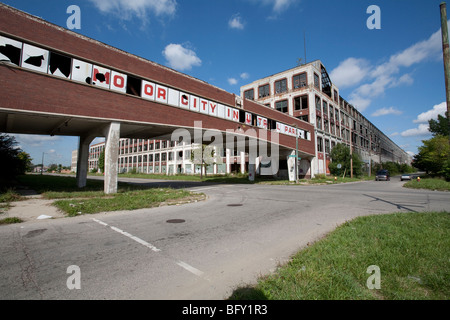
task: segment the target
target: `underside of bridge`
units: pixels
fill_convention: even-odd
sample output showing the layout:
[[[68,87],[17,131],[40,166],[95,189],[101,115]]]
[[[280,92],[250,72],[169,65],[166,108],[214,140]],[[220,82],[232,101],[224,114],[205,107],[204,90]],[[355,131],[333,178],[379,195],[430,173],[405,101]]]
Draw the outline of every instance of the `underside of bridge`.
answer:
[[[80,188],[84,187],[86,183],[88,168],[89,146],[96,137],[106,137],[105,160],[105,193],[117,193],[117,169],[119,138],[138,139],[153,139],[210,145],[226,149],[242,151],[249,155],[249,174],[254,176],[256,158],[265,156],[284,160],[293,153],[292,149],[278,144],[278,136],[272,135],[272,141],[265,139],[253,128],[240,128],[226,132],[203,128],[201,122],[194,122],[192,127],[178,127],[166,125],[132,122],[122,122],[99,119],[85,118],[70,116],[43,114],[32,112],[20,112],[16,110],[9,110],[0,109],[0,131],[9,133],[43,135],[54,136],[79,136],[79,143],[77,169],[77,183]],[[306,159],[310,159],[312,155],[299,151],[299,157]]]
[[[79,136],[77,183],[82,188],[86,183],[90,142],[97,137],[106,137],[105,158],[105,193],[117,192],[117,176],[119,139],[124,138],[169,140],[200,144],[210,144],[249,153],[249,175],[254,178],[254,159],[262,155],[275,155],[281,159],[292,156],[299,139],[299,156],[309,160],[315,156],[314,127],[310,124],[249,100],[243,99],[207,83],[54,25],[53,24],[0,3],[0,131],[10,133],[68,136]]]

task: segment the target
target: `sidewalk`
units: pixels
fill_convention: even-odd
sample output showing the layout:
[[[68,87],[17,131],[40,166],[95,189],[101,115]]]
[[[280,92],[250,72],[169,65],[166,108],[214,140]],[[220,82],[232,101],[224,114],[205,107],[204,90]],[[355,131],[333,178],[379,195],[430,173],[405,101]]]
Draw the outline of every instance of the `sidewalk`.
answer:
[[[30,221],[43,220],[53,218],[61,218],[65,215],[58,209],[52,205],[54,200],[48,200],[44,199],[39,195],[32,191],[28,190],[19,191],[26,199],[22,201],[11,202],[10,204],[11,208],[5,213],[1,215],[1,218],[10,218],[15,217],[20,219],[25,222]]]

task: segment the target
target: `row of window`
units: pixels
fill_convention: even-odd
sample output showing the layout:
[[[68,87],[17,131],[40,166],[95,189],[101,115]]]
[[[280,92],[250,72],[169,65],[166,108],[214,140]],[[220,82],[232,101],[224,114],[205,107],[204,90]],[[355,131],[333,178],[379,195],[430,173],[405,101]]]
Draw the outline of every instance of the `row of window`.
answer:
[[[299,89],[308,86],[307,77],[307,73],[305,72],[300,74],[293,76],[292,81],[293,85],[293,89]],[[277,94],[283,93],[288,91],[288,83],[287,78],[286,78],[275,81],[273,91],[276,95]],[[258,99],[262,99],[271,95],[271,89],[269,84],[265,84],[258,87]],[[244,97],[249,100],[255,100],[255,89],[250,89],[244,92]],[[318,81],[316,85],[319,85]]]
[[[323,139],[322,137],[318,137],[317,140],[317,151],[319,152],[323,152],[325,149],[325,153],[328,154],[329,154],[336,144],[334,141],[331,141],[331,146],[330,144],[330,140],[328,139]],[[325,144],[324,142],[325,140]]]
[[[294,90],[304,88],[308,86],[307,73],[308,72],[304,72],[293,76],[292,81],[292,89]],[[287,77],[274,82],[273,90],[274,94],[279,94],[284,93],[289,91],[288,81]],[[265,84],[258,87],[258,99],[263,99],[263,98],[271,96],[271,89],[269,84]],[[244,97],[249,100],[255,100],[255,89],[249,89],[244,92]],[[321,91],[320,78],[318,74],[314,73],[314,86],[317,90]],[[340,98],[336,89],[333,89],[333,100],[337,103],[339,103]]]

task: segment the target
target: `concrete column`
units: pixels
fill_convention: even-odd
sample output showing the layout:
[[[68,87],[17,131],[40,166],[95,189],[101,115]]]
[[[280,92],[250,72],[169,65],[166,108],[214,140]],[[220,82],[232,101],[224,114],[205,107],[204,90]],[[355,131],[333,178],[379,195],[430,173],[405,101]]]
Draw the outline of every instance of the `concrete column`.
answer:
[[[287,157],[288,171],[289,181],[296,181],[296,177],[295,172],[296,166],[295,164],[296,160],[295,155],[296,153],[294,149]]]
[[[117,193],[118,187],[118,163],[117,165],[119,151],[120,131],[120,123],[116,122],[113,122],[106,128],[105,133],[106,142],[105,147],[105,169],[104,192],[107,194],[112,194]]]
[[[245,152],[241,151],[240,154],[240,169],[242,174],[246,173],[245,172]]]
[[[231,173],[231,151],[230,149],[226,149],[226,173],[229,174]]]
[[[76,180],[78,188],[85,188],[87,181],[87,175],[89,168],[89,147],[91,143],[95,137],[93,136],[80,136],[79,139],[78,155],[77,162],[77,167]]]
[[[256,161],[253,161],[253,164],[250,158],[249,160],[248,172],[249,176],[249,181],[253,181],[255,180],[256,170]]]

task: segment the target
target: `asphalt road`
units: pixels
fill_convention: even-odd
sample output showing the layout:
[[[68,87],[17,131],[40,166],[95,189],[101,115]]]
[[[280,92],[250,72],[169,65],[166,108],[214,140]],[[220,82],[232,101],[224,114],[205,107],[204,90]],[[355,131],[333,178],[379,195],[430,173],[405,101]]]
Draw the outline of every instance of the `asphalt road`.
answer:
[[[14,225],[0,226],[0,299],[225,299],[239,286],[254,282],[258,276],[274,271],[279,263],[287,261],[292,254],[321,237],[345,221],[361,215],[390,213],[399,211],[410,212],[450,210],[450,193],[405,189],[396,177],[389,182],[367,182],[319,186],[225,185],[173,182],[154,182],[153,185],[183,187],[207,194],[209,200],[185,205],[138,210],[131,212],[120,212],[32,222]],[[80,289],[68,289],[68,284],[80,284]],[[69,266],[77,266],[77,271],[68,271]],[[141,179],[128,181],[142,184]]]

